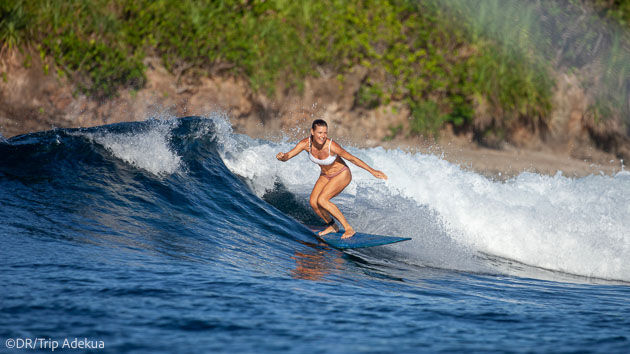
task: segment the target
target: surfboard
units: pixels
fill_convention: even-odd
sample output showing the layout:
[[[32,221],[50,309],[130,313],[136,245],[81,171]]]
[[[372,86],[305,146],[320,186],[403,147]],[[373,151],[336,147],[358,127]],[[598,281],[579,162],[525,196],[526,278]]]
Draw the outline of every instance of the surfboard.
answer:
[[[343,232],[331,233],[320,237],[317,233],[325,228],[323,227],[309,227],[318,239],[335,248],[340,250],[373,247],[380,246],[411,240],[411,238],[391,236],[376,235],[358,232],[350,238],[342,239]]]

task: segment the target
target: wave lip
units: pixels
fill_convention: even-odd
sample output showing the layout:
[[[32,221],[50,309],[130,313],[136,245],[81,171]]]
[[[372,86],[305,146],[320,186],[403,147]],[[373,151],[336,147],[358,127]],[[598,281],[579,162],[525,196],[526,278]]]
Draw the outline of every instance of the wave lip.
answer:
[[[135,167],[141,168],[156,175],[166,175],[174,173],[181,167],[182,159],[170,146],[171,132],[177,121],[160,121],[154,120],[149,126],[149,128],[139,132],[113,132],[105,130],[100,130],[81,134],[90,140],[103,146],[116,157]]]

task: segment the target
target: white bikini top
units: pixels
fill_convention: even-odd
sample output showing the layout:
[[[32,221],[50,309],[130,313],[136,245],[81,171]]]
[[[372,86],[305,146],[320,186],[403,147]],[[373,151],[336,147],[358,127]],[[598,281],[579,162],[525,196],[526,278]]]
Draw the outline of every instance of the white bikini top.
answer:
[[[326,159],[320,160],[322,159],[317,159],[311,152],[311,138],[309,138],[309,159],[313,162],[319,165],[329,165],[333,164],[336,159],[337,155],[331,155],[330,148],[332,144],[332,139],[330,139],[329,150],[329,155]]]

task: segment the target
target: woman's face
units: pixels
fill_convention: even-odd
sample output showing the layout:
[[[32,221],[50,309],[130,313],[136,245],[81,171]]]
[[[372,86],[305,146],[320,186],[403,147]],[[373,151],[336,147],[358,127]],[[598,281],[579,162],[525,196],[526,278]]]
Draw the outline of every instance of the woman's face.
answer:
[[[314,130],[312,128],[311,133],[313,136],[314,141],[318,143],[319,144],[323,144],[326,142],[327,138],[327,126],[317,125]]]

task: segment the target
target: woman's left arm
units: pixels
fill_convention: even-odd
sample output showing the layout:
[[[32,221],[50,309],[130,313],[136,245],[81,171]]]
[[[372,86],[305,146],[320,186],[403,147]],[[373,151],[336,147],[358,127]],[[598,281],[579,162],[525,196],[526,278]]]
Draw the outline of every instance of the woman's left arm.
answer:
[[[372,168],[360,159],[353,155],[348,152],[340,146],[340,145],[333,141],[331,144],[331,152],[351,162],[357,166],[362,168],[366,170],[370,173],[377,178],[383,179],[387,180],[388,178],[386,174],[380,171],[376,170]]]

